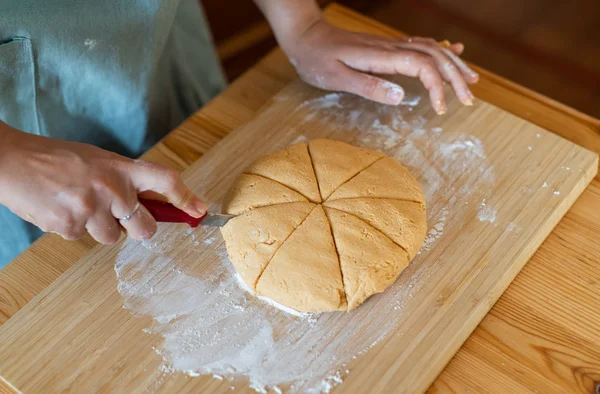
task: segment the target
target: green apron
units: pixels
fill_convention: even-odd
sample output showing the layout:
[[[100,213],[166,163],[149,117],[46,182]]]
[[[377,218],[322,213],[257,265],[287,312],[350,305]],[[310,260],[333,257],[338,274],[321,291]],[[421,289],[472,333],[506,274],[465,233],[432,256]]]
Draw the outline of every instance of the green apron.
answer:
[[[24,0],[16,1],[0,0],[0,120],[22,131],[57,138],[88,143],[132,157],[138,156],[222,90],[225,82],[198,0],[111,0],[103,1],[81,0],[58,0],[54,1]],[[42,233],[33,226],[24,222],[0,205],[0,268],[17,255]]]

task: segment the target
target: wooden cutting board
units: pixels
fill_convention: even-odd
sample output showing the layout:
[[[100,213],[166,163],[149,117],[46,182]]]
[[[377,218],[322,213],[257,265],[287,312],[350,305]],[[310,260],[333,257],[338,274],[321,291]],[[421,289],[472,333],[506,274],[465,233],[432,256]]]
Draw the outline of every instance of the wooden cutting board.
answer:
[[[180,391],[207,392],[252,391],[244,377],[256,378],[257,370],[240,366],[262,367],[262,383],[274,382],[280,377],[290,378],[298,391],[333,389],[342,392],[417,392],[427,388],[595,175],[599,164],[597,155],[487,103],[477,102],[473,108],[462,107],[450,94],[448,115],[437,117],[423,99],[420,85],[401,79],[408,93],[406,104],[396,108],[376,105],[348,95],[328,94],[295,81],[279,93],[252,122],[234,131],[185,172],[185,181],[216,209],[235,177],[256,158],[301,140],[326,137],[376,149],[395,157],[415,172],[427,196],[429,233],[422,252],[388,292],[374,297],[354,312],[302,317],[288,315],[250,296],[234,284],[221,291],[222,283],[231,283],[231,270],[223,252],[223,243],[217,230],[202,228],[192,232],[179,225],[162,225],[153,243],[143,245],[128,241],[122,245],[97,247],[0,328],[0,377],[22,392],[88,391]],[[229,354],[237,372],[211,375],[220,369],[200,359],[223,361],[223,337],[244,350],[257,351],[261,356],[247,365]],[[247,330],[253,323],[261,334],[261,338]],[[249,344],[256,338],[263,340],[258,346]],[[265,376],[267,367],[276,376]],[[193,377],[203,370],[210,374]]]

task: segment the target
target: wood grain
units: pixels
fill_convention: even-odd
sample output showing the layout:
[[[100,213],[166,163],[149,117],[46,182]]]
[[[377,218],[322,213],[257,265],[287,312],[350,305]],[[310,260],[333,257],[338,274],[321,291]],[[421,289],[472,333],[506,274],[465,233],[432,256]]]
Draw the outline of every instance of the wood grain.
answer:
[[[468,130],[469,135],[482,141],[496,178],[491,191],[498,214],[493,226],[480,221],[474,213],[446,224],[444,234],[417,264],[428,268],[427,275],[419,283],[420,291],[411,294],[398,325],[404,335],[389,335],[366,354],[348,363],[352,372],[336,390],[340,392],[421,392],[429,386],[596,174],[598,166],[598,155],[482,101],[472,108],[460,107],[454,96],[448,102],[452,114],[439,119],[428,107],[401,115],[408,123],[422,116],[441,128],[450,135]],[[204,376],[192,380],[181,374],[162,375],[160,360],[152,348],[161,347],[162,337],[143,333],[149,318],[135,319],[124,308],[112,267],[121,246],[98,246],[29,303],[0,329],[0,353],[7,356],[0,362],[0,375],[20,390],[27,392],[72,390],[93,391],[104,388],[114,391],[170,391],[176,386],[195,391],[227,390],[230,384]],[[323,96],[323,92],[296,81],[287,86],[252,121],[230,133],[185,171],[184,179],[192,189],[202,193],[213,206],[222,200],[236,177],[259,157],[288,145],[301,136],[311,139],[325,137],[358,143],[361,133],[354,129],[338,129],[335,120],[323,121],[324,112],[315,112],[304,103]],[[200,252],[178,259],[178,265],[198,274],[218,263],[210,253],[219,244],[209,244]],[[448,207],[454,219],[456,205],[448,205],[454,193],[446,190],[427,203],[431,210]],[[474,171],[464,173],[452,186],[457,190],[476,184],[481,174]],[[204,140],[191,138],[186,140],[193,148],[178,155],[185,160],[193,155],[193,149],[202,149]],[[183,128],[205,128],[200,118],[186,123]],[[354,106],[362,108],[361,99],[346,97]],[[214,139],[220,138],[220,130],[211,123]],[[511,224],[520,226],[518,235],[507,230]],[[551,178],[552,189],[541,188],[542,183]],[[525,146],[535,140],[535,152],[530,152]],[[429,163],[437,152],[424,152]],[[464,202],[479,204],[478,198]],[[371,310],[363,313],[377,314],[377,308]]]
[[[598,381],[598,365],[585,356],[589,351],[598,352],[600,341],[578,317],[595,317],[600,308],[599,269],[600,252],[597,246],[600,198],[600,182],[596,179],[536,254],[431,388],[435,391],[506,392],[509,387],[553,387],[549,392],[582,390],[589,393],[594,380]],[[238,80],[221,96],[197,114],[150,152],[146,157],[181,168],[186,167],[230,130],[250,119],[261,105],[293,77],[293,70],[280,51],[276,51]],[[475,88],[477,96],[595,151],[600,151],[600,122],[480,69],[482,80]],[[47,235],[0,273],[0,310],[3,321],[9,318],[90,249],[91,242],[68,243]],[[375,33],[390,33],[390,30],[339,7],[328,9],[329,18],[341,25],[349,23]],[[517,286],[544,295],[543,302],[534,303],[528,302],[529,293],[515,290]],[[507,326],[515,340],[506,340],[502,347],[493,338],[505,338]],[[569,345],[571,358],[562,357],[559,351],[545,351],[559,348]],[[557,316],[543,311],[547,309],[560,309],[564,312]],[[530,347],[539,352],[540,358],[528,357]],[[571,338],[571,342],[563,342],[564,338]],[[561,386],[554,385],[555,380],[561,382]],[[524,308],[528,313],[517,313]],[[571,264],[565,270],[565,261]]]

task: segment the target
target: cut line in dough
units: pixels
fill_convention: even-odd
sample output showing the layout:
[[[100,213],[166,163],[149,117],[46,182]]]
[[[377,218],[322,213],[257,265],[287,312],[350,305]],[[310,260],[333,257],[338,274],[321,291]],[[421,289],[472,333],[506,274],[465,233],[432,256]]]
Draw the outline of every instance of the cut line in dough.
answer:
[[[256,283],[273,256],[285,241],[306,218],[314,208],[314,204],[307,202],[296,202],[257,208],[231,219],[221,230],[231,262],[243,281],[254,291],[256,287]]]
[[[316,206],[307,217],[282,244],[270,261],[257,281],[256,294],[260,296],[265,296],[283,305],[306,312],[321,312],[341,309],[346,311],[345,292],[343,287],[341,270],[327,218],[322,206]],[[310,249],[306,249],[306,245],[310,245]]]
[[[227,214],[234,215],[238,215],[250,210],[270,205],[294,202],[309,202],[306,198],[297,192],[279,183],[264,177],[258,175],[248,174],[242,174],[235,182],[229,195],[223,204],[223,209]]]
[[[381,232],[400,247],[407,251],[411,260],[414,257],[424,240],[426,235],[426,221],[425,212],[421,203],[416,202],[392,199],[353,198],[334,200],[325,202],[324,206],[337,209],[357,217]]]
[[[333,191],[377,160],[384,156],[381,153],[365,149],[358,148],[335,141],[323,139],[319,139],[308,142],[308,148],[313,159],[313,163],[320,192],[323,200],[327,200]]]
[[[245,173],[260,175],[277,182],[299,193],[312,202],[317,203],[322,202],[313,165],[307,145],[303,143],[298,143],[278,152],[264,156],[258,160],[246,169]]]

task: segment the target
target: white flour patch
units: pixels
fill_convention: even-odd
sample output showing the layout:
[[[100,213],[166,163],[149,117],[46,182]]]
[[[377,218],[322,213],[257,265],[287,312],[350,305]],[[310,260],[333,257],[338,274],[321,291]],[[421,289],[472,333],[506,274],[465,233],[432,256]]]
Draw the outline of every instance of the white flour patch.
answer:
[[[429,228],[424,247],[399,278],[386,292],[374,296],[352,313],[290,314],[261,300],[242,288],[231,264],[218,229],[201,227],[192,232],[179,225],[161,225],[152,242],[140,243],[128,239],[123,245],[115,265],[124,306],[134,314],[152,316],[153,324],[144,330],[158,336],[155,350],[164,360],[160,385],[174,372],[184,372],[190,376],[207,375],[230,382],[245,381],[259,392],[274,391],[317,393],[330,391],[351,373],[346,364],[374,347],[389,335],[400,335],[401,347],[410,347],[410,338],[404,339],[406,311],[413,307],[425,290],[426,278],[444,265],[442,248],[436,248],[446,233],[460,229],[466,216],[476,213],[483,198],[490,198],[495,179],[493,168],[489,165],[483,143],[466,129],[460,132],[444,132],[438,127],[428,127],[428,121],[420,114],[419,99],[407,92],[404,105],[388,106],[368,102],[348,94],[332,93],[303,103],[292,116],[298,116],[302,135],[296,142],[320,137],[313,124],[325,121],[335,127],[333,138],[386,153],[406,165],[418,179],[426,195]],[[218,210],[219,201],[210,201],[210,210]]]
[[[405,97],[401,103],[399,104],[402,105],[413,107],[417,106],[420,102],[421,100],[421,96],[405,96]]]
[[[306,136],[302,135],[300,135],[289,144],[292,145],[303,142],[304,143],[308,142],[308,138]]]
[[[480,222],[485,222],[494,223],[496,219],[497,213],[497,211],[491,207],[482,207],[478,212],[477,217]]]
[[[331,93],[317,99],[304,102],[300,107],[311,105],[317,105],[321,108],[325,109],[334,107],[341,108],[340,99],[343,95],[340,93]]]
[[[267,304],[284,312],[293,315],[306,318],[306,317],[310,317],[316,315],[310,313],[300,312],[294,309],[287,307],[284,305],[280,304],[269,298],[261,296],[258,296],[258,300],[259,299]]]
[[[478,220],[481,222],[485,222],[494,223],[496,219],[497,214],[497,210],[493,208],[486,203],[485,199],[483,199],[480,205],[477,215]]]
[[[444,229],[448,214],[448,210],[443,207],[438,220],[435,224],[433,224],[428,232],[421,249],[418,253],[419,255],[423,252],[428,251],[437,239],[438,239],[443,235]]]
[[[124,300],[124,306],[135,314],[152,316],[154,324],[144,331],[162,337],[162,343],[154,349],[164,360],[163,371],[167,380],[170,372],[184,372],[190,376],[215,375],[226,378],[247,380],[252,387],[261,393],[278,388],[291,392],[324,393],[340,382],[345,373],[340,373],[346,361],[371,348],[396,326],[397,320],[388,318],[391,312],[400,319],[403,314],[398,304],[376,295],[358,310],[352,313],[307,314],[293,315],[280,310],[251,295],[247,288],[243,289],[227,257],[223,241],[214,229],[199,227],[194,234],[199,239],[215,239],[207,246],[193,249],[193,237],[179,226],[161,224],[152,244],[126,240],[114,266],[119,282],[118,289]],[[401,279],[386,293],[392,300],[403,299],[403,306],[416,288],[413,275]],[[180,262],[193,257],[205,263],[197,267],[177,267]]]
[[[507,232],[513,232],[518,234],[519,233],[522,231],[522,227],[512,222],[510,222],[506,229]]]
[[[495,180],[493,168],[489,165],[483,145],[478,138],[465,132],[442,133],[441,127],[426,127],[427,120],[423,116],[408,112],[409,106],[387,106],[365,101],[349,94],[333,93],[302,103],[298,112],[303,112],[306,122],[327,122],[340,132],[332,138],[380,151],[394,157],[409,168],[419,180],[429,202],[438,200],[434,195],[440,196],[447,193],[450,197],[454,196],[458,201],[464,196],[480,194],[487,195]],[[463,180],[464,186],[459,190],[454,190],[454,184],[459,180]],[[305,135],[310,139],[318,136]],[[440,207],[432,211],[439,213]],[[416,98],[412,103],[419,104]],[[408,92],[406,97],[412,97]],[[464,202],[469,198],[462,198]]]
[[[301,317],[310,317],[316,315],[310,313],[300,312],[298,311],[280,304],[266,297],[258,296],[258,300],[259,299],[273,307],[281,310],[289,314]],[[235,276],[238,286],[242,289],[248,293],[253,296],[255,295],[251,288],[244,282],[240,276],[236,272]]]
[[[92,50],[97,45],[97,41],[92,39],[87,39],[84,41],[84,45],[86,46],[88,50]]]

